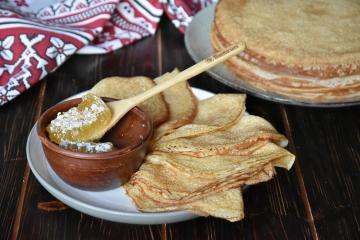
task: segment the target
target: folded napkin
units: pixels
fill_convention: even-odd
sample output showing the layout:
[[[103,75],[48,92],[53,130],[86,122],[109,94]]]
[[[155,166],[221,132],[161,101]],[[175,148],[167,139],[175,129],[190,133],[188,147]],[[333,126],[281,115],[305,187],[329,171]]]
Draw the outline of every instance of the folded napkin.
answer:
[[[150,35],[154,34],[161,17],[165,13],[180,31],[184,33],[194,13],[211,4],[217,0],[41,0],[6,0],[0,2],[0,106],[13,99],[39,81],[49,73],[55,70],[73,54],[98,54],[107,53]]]

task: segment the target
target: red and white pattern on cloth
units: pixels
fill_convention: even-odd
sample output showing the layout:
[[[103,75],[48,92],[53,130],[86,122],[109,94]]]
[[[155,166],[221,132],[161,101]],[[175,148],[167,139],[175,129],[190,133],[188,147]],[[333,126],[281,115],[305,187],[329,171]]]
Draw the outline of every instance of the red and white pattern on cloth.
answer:
[[[81,54],[98,54],[107,53],[138,40],[155,33],[162,14],[166,14],[180,31],[184,32],[194,14],[201,9],[217,1],[215,0],[45,0],[41,1],[35,0],[0,0],[0,106],[10,101],[38,82],[50,72],[54,71],[72,55],[76,53]]]

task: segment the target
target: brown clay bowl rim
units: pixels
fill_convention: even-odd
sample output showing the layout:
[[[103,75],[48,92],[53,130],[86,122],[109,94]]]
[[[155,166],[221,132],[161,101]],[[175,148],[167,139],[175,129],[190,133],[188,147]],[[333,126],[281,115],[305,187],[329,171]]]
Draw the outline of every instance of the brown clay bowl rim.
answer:
[[[75,99],[66,100],[54,105],[45,111],[40,117],[37,122],[36,126],[37,134],[40,139],[41,143],[43,144],[53,151],[69,157],[77,158],[87,160],[96,160],[103,159],[114,158],[114,156],[120,156],[136,150],[147,144],[151,137],[153,133],[153,126],[149,117],[146,113],[137,107],[135,107],[129,111],[134,111],[138,115],[144,116],[145,119],[148,124],[149,129],[145,138],[140,143],[112,151],[104,153],[82,153],[64,149],[60,147],[49,139],[46,132],[45,128],[41,129],[41,126],[45,116],[53,112],[61,105],[67,104],[68,102],[75,103],[70,105],[73,106],[78,102],[81,101],[81,98],[73,98]]]

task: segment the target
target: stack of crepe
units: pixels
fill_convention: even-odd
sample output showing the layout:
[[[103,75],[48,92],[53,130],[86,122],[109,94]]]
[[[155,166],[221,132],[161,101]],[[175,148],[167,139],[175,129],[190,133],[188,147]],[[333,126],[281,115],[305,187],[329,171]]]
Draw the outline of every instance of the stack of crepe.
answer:
[[[339,0],[299,1],[295,0],[283,1],[277,0],[273,1],[255,0],[250,1],[236,0],[221,0],[216,7],[213,25],[210,37],[214,50],[220,50],[234,42],[245,42],[248,48],[240,55],[227,61],[226,66],[240,78],[255,88],[268,93],[274,93],[298,101],[322,103],[333,102],[351,102],[360,100],[360,0]]]
[[[287,144],[286,138],[275,130],[272,125],[262,118],[247,114],[245,110],[245,94],[218,94],[205,100],[198,101],[193,94],[187,83],[180,83],[165,91],[161,96],[167,106],[168,120],[156,128],[151,149],[141,167],[124,186],[125,190],[140,211],[151,212],[186,210],[204,216],[213,216],[222,218],[232,221],[238,221],[244,217],[242,194],[241,189],[245,186],[270,180],[275,174],[275,166],[290,169],[294,161],[294,156],[282,147]],[[114,77],[102,80],[92,89],[92,93],[102,96],[117,98],[123,98],[125,93],[120,89],[127,89],[128,79]],[[155,80],[155,82],[165,81],[178,72],[174,71]],[[150,110],[143,106],[144,111]],[[109,88],[118,90],[114,91]]]

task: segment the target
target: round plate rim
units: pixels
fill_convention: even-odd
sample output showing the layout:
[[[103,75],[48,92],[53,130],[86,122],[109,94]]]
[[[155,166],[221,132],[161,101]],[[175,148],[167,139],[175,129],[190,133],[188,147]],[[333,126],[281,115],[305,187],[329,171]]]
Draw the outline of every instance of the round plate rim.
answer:
[[[56,198],[62,201],[69,206],[79,211],[95,217],[117,222],[136,224],[158,224],[180,222],[200,217],[189,212],[183,211],[176,211],[153,213],[131,212],[127,212],[103,208],[104,207],[99,207],[86,203],[67,194],[56,186],[52,186],[37,170],[33,164],[33,160],[31,158],[31,152],[30,147],[33,135],[37,136],[35,132],[36,127],[36,123],[35,123],[28,136],[26,144],[26,149],[27,161],[32,172],[41,185],[51,194]],[[202,94],[209,97],[215,94],[213,93],[202,89],[191,87],[195,94]],[[73,95],[67,99],[78,97],[84,94],[87,91]],[[154,220],[155,217],[158,220]],[[165,218],[165,220],[160,220]]]
[[[338,102],[309,102],[292,99],[284,96],[279,95],[275,93],[268,93],[249,85],[248,84],[231,73],[233,77],[237,82],[236,83],[222,76],[212,68],[207,71],[209,75],[218,81],[233,88],[244,92],[248,94],[262,99],[284,104],[291,105],[309,107],[321,107],[325,108],[340,107],[344,107],[360,105],[360,101]],[[187,29],[184,36],[184,40],[187,51],[191,57],[196,63],[202,60],[202,59],[197,52],[197,50],[192,48],[191,41],[192,41],[191,37],[197,34],[201,34],[201,30],[199,31],[192,31],[192,29],[197,29],[196,24],[204,19],[210,20],[212,21],[203,21],[207,26],[202,25],[202,29],[211,27],[212,22],[215,9],[217,3],[215,3],[203,9],[194,16]],[[213,52],[209,39],[209,42],[202,42],[202,44],[209,48],[211,52]],[[226,69],[224,71],[230,72],[223,64],[218,64]],[[211,32],[207,32],[208,35]]]

